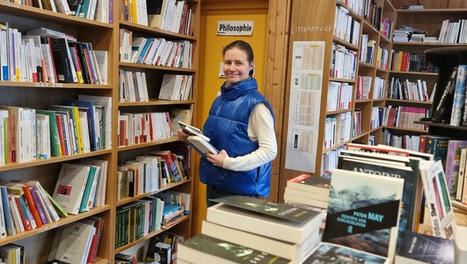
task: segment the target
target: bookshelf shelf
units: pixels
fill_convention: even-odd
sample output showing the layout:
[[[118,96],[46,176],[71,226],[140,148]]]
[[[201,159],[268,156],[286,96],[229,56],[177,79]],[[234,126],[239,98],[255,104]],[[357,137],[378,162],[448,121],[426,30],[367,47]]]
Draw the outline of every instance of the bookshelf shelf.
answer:
[[[68,83],[60,83],[38,82],[24,82],[4,81],[0,81],[0,87],[26,87],[43,88],[47,88],[70,89],[89,89],[104,90],[108,90],[113,89],[111,85],[86,84]]]
[[[173,183],[168,183],[168,185],[163,187],[156,191],[148,193],[146,193],[133,197],[127,197],[120,200],[116,202],[116,205],[119,206],[129,203],[154,194],[162,192],[183,184],[191,182],[191,179],[186,179],[188,180],[183,180],[179,182]]]
[[[369,134],[375,133],[376,132],[383,128],[382,126],[375,128],[369,131]]]
[[[71,155],[59,157],[52,157],[48,159],[44,160],[36,160],[27,162],[15,163],[8,164],[0,166],[0,172],[2,171],[6,171],[19,169],[32,167],[44,165],[48,164],[59,163],[66,161],[68,161],[85,158],[98,156],[102,155],[109,154],[113,151],[111,150],[98,150],[100,151],[95,151],[82,154]]]
[[[341,113],[350,112],[353,110],[351,109],[342,109],[340,110],[332,111],[328,111],[327,110],[326,115],[332,115]]]
[[[344,3],[342,2],[336,2],[337,7],[338,6],[342,6],[347,9],[350,15],[351,16],[356,20],[360,22],[364,19],[361,16],[355,12],[349,7]]]
[[[374,99],[372,100],[374,103],[383,102],[386,100],[381,98],[379,99]]]
[[[405,15],[419,15],[438,14],[445,14],[449,15],[457,13],[462,14],[467,14],[467,9],[459,8],[454,8],[450,9],[421,9],[413,10],[401,9],[397,9],[398,14]]]
[[[195,103],[194,100],[176,101],[163,100],[155,99],[150,99],[150,101],[148,102],[119,102],[118,106],[121,107],[141,106],[164,105],[190,105]]]
[[[178,137],[173,137],[171,138],[158,140],[144,143],[136,144],[128,146],[124,146],[118,147],[118,151],[121,152],[129,150],[142,148],[160,145],[170,143],[179,141]]]
[[[452,126],[448,124],[439,123],[435,123],[430,121],[416,121],[413,123],[420,124],[421,124],[433,127],[446,128],[454,130],[465,131],[467,131],[467,126]]]
[[[467,44],[456,44],[442,43],[438,43],[420,42],[392,42],[392,45],[395,46],[404,46],[423,47],[437,47],[456,46],[467,46]]]
[[[174,67],[158,66],[151,65],[145,64],[129,63],[125,62],[121,62],[118,64],[122,67],[141,68],[146,69],[159,70],[166,71],[179,72],[196,73],[197,71],[196,69],[178,68]]]
[[[108,259],[107,259],[96,257],[96,262],[95,260],[94,264],[106,264],[110,263]]]
[[[363,20],[363,28],[366,32],[367,31],[371,32],[371,34],[378,34],[379,36],[379,31],[372,26],[367,20]]]
[[[371,64],[361,61],[359,61],[359,66],[362,67],[373,69],[377,68],[376,67],[375,65]]]
[[[32,18],[40,19],[62,23],[70,25],[90,27],[95,27],[107,29],[112,29],[114,25],[110,24],[101,22],[88,19],[82,18],[42,9],[30,6],[22,5],[10,2],[4,1],[0,1],[0,8],[3,12],[7,11],[10,15],[25,16]]]
[[[405,103],[410,104],[424,105],[431,106],[432,102],[430,101],[425,101],[409,100],[393,99],[385,99],[386,101],[391,102]]]
[[[342,82],[351,83],[355,83],[355,80],[347,79],[337,78],[329,77],[329,81]]]
[[[356,98],[355,103],[367,103],[372,102],[372,99],[357,99]]]
[[[120,21],[120,27],[123,27],[128,29],[133,30],[139,31],[145,34],[151,34],[158,35],[166,37],[170,37],[178,39],[184,39],[193,41],[197,41],[199,39],[197,36],[193,36],[182,34],[177,33],[160,29],[158,28],[141,25],[133,23],[126,21]]]
[[[334,42],[341,45],[353,50],[358,50],[359,48],[358,46],[354,45],[353,44],[339,38],[334,36],[333,38],[333,42]]]
[[[389,73],[389,70],[377,67],[376,69],[378,72]]]
[[[0,246],[6,245],[6,244],[10,243],[36,235],[65,225],[88,217],[94,215],[104,212],[110,209],[110,205],[104,205],[106,206],[96,207],[90,210],[89,212],[81,213],[77,215],[70,215],[65,218],[61,218],[59,221],[46,224],[39,228],[30,231],[26,231],[13,236],[8,236],[4,239],[0,239]]]
[[[170,223],[171,224],[170,228],[165,229],[165,228],[152,232],[145,236],[135,241],[115,249],[115,254],[119,253],[133,246],[151,238],[167,230],[168,230],[174,226],[187,220],[191,218],[190,217],[189,215],[186,215],[179,217]]]
[[[361,133],[361,134],[354,137],[350,140],[351,141],[347,143],[350,143],[352,141],[357,140],[366,136],[370,133],[368,132],[365,132]]]
[[[411,132],[419,133],[424,134],[428,134],[428,130],[413,129],[409,128],[396,127],[384,126],[384,128],[394,130],[404,131]]]
[[[438,75],[438,73],[428,72],[420,72],[406,71],[408,72],[400,71],[392,71],[391,69],[390,73],[393,74],[410,75],[415,75],[426,76],[430,76],[437,77]]]

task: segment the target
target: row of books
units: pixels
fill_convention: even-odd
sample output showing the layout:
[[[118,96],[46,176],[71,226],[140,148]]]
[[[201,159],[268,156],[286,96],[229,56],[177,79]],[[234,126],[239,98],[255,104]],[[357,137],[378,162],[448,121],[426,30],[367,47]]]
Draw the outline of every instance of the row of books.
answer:
[[[23,264],[25,263],[25,259],[24,246],[19,245],[15,244],[6,244],[8,245],[1,246],[0,249],[0,258],[1,256],[0,264],[7,264],[11,263],[18,264]]]
[[[392,50],[392,61],[391,70],[396,71],[400,71],[405,72],[409,71],[420,72],[438,72],[439,68],[433,65],[426,61],[425,55],[421,54],[412,53],[405,51],[396,51]]]
[[[383,47],[378,47],[377,51],[376,60],[376,66],[381,69],[388,70],[389,70],[390,60],[390,51],[387,49]]]
[[[351,112],[346,112],[344,113],[340,113],[336,115],[326,117],[325,122],[325,132],[323,148],[326,150],[342,142],[348,141],[350,138],[351,120],[351,116],[352,116]]]
[[[119,112],[118,117],[118,127],[117,146],[130,146],[136,144],[154,141],[164,139],[168,139],[173,137],[173,132],[170,113],[166,112],[136,113],[123,113]]]
[[[408,100],[417,101],[427,102],[431,101],[432,94],[428,95],[428,90],[427,85],[425,80],[419,79],[413,82],[408,79],[404,80],[397,78],[392,77],[391,80],[390,86],[387,92],[387,98],[392,99]]]
[[[119,102],[149,102],[149,97],[147,85],[146,74],[144,71],[135,71],[120,69],[119,74]]]
[[[158,98],[165,100],[187,100],[191,98],[192,94],[193,76],[191,75],[166,74],[164,73],[162,83]]]
[[[184,237],[167,231],[162,233],[155,236],[151,239],[149,243],[148,248],[145,259],[146,262],[153,262],[159,260],[160,264],[169,263],[175,263],[177,257],[178,245],[184,241]]]
[[[369,96],[371,88],[372,80],[372,76],[358,76],[357,80],[356,99],[358,100],[369,99]]]
[[[361,16],[363,16],[364,12],[364,9],[367,7],[363,4],[365,4],[365,2],[361,0],[337,0],[336,3],[340,3],[344,4],[348,7],[354,12],[360,15]]]
[[[381,22],[379,30],[386,39],[390,39],[391,36],[390,35],[392,31],[393,23],[391,19],[389,18],[383,18]]]
[[[78,100],[65,100],[62,105],[54,105],[45,110],[11,106],[0,106],[0,164],[7,164],[15,162],[25,162],[40,159],[47,159],[52,156],[58,157],[111,148],[110,136],[111,122],[110,112],[111,103],[109,97],[80,95]]]
[[[383,99],[384,97],[385,88],[386,84],[386,80],[377,76],[376,75],[373,90],[373,99]]]
[[[372,109],[372,111],[370,123],[370,130],[372,130],[378,128],[382,126],[383,112],[384,111],[383,108],[375,106],[373,106]]]
[[[387,129],[383,131],[383,138],[382,140],[383,144],[413,151],[419,151],[420,140],[420,136],[416,135],[399,135],[392,133],[391,132],[391,131]]]
[[[330,174],[326,175],[324,173],[321,177],[312,176],[308,174],[302,174],[287,180],[286,186],[284,194],[284,200],[286,203],[297,204],[301,204],[305,205],[319,208],[326,209],[328,205],[330,182]],[[336,165],[337,168],[337,162]]]
[[[376,40],[370,39],[368,34],[362,34],[361,38],[360,49],[360,61],[370,64],[373,64],[374,58],[374,52],[376,44]]]
[[[169,150],[159,150],[146,155],[137,156],[135,160],[128,161],[118,166],[117,179],[118,180],[117,185],[118,200],[128,197],[134,197],[142,194],[155,192],[171,183],[175,183],[189,178],[189,169],[186,163],[185,157],[182,155],[173,153]]]
[[[457,65],[453,70],[449,78],[444,86],[444,90],[439,93],[439,99],[433,101],[433,112],[430,119],[434,122],[441,122],[448,123],[453,126],[467,125],[467,107],[465,107],[467,97],[465,94],[467,90],[465,87],[467,72],[467,65]]]
[[[107,84],[107,80],[108,51],[94,50],[91,43],[78,42],[74,36],[46,28],[37,28],[28,31],[26,35],[21,33],[18,29],[12,28],[7,25],[0,25],[0,46],[1,80],[5,81],[38,82],[47,82],[56,83],[60,82],[71,83]]]
[[[422,118],[428,117],[430,110],[422,107],[397,106],[396,106],[390,105],[384,108],[382,123],[383,126],[390,127],[396,127],[412,129],[425,130],[425,126],[421,124],[415,124],[414,121],[418,121]]]
[[[146,26],[159,28],[165,30],[177,33],[189,35],[193,35],[193,11],[188,5],[188,1],[182,0],[163,0],[159,1],[141,0],[128,1],[120,0],[120,19],[126,21]]]
[[[330,77],[348,79],[354,79],[355,77],[357,61],[357,52],[353,50],[348,49],[344,46],[332,42],[332,52],[330,70]]]
[[[95,263],[98,250],[99,242],[101,238],[102,231],[104,224],[104,219],[100,216],[92,216],[75,222],[74,222],[61,228],[56,231],[51,247],[48,258],[49,262],[46,263],[79,263],[83,264],[88,263]]]
[[[53,197],[62,208],[69,214],[78,215],[76,214],[90,211],[93,207],[103,206],[105,203],[106,188],[108,165],[108,161],[104,160],[89,159],[81,160],[80,163],[63,163],[54,188]]]
[[[141,63],[151,65],[184,68],[192,68],[192,43],[187,40],[167,40],[163,38],[156,38],[134,37],[131,30],[121,28],[120,31],[120,62]]]
[[[467,43],[467,19],[461,19],[457,22],[453,21],[449,21],[447,18],[447,20],[443,20],[440,31],[438,39],[438,42],[443,43]]]
[[[343,6],[338,6],[335,10],[334,35],[335,36],[350,43],[354,45],[358,45],[358,40],[360,32],[360,23],[353,18],[349,15],[349,11]]]
[[[326,111],[334,111],[347,109],[351,108],[353,86],[347,83],[336,82],[330,81],[328,86],[328,90],[327,101]]]
[[[116,227],[116,247],[120,247],[137,240],[145,236],[154,231],[167,228],[173,223],[175,219],[183,215],[190,213],[190,194],[185,193],[168,191],[149,196],[126,205],[117,208]]]
[[[73,16],[85,18],[111,24],[113,21],[113,17],[112,13],[113,7],[113,0],[84,0],[80,1],[60,0],[14,0],[16,1],[10,0],[8,1],[17,4],[36,7],[42,9],[65,14]]]
[[[334,168],[337,168],[337,163],[339,152],[346,148],[344,147],[346,146],[341,146],[333,150],[327,152],[323,154],[320,176],[321,175],[329,174]]]

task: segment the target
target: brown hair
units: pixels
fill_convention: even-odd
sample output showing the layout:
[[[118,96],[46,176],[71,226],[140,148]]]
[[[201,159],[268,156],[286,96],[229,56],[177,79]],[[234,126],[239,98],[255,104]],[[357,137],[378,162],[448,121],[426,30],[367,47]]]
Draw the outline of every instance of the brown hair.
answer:
[[[247,59],[250,64],[254,61],[254,59],[253,50],[249,43],[246,42],[241,40],[237,40],[235,41],[234,41],[229,44],[222,49],[222,55],[224,56],[226,52],[227,51],[231,49],[235,48],[239,49],[243,51],[247,54]],[[254,69],[253,69],[249,72],[249,76],[252,77],[254,72]]]

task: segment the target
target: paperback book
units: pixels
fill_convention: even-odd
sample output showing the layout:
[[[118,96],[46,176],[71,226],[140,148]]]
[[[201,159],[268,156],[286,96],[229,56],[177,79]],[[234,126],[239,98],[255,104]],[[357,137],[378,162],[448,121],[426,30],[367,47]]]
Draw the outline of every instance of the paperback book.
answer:
[[[408,231],[404,231],[401,235],[401,243],[398,247],[397,253],[395,257],[395,263],[402,264],[420,264],[424,263],[437,264],[445,264],[454,263],[454,242],[453,240],[430,236],[418,233]]]
[[[304,264],[344,263],[354,263],[377,264],[385,264],[391,262],[386,258],[351,248],[331,243],[320,242],[318,246],[313,250],[311,254],[303,263]]]
[[[399,219],[400,200],[402,199],[403,185],[404,181],[398,178],[384,177],[369,174],[350,171],[335,169],[331,179],[331,186],[325,232],[324,230],[323,241],[334,243],[375,254],[387,258],[392,259],[395,253]]]

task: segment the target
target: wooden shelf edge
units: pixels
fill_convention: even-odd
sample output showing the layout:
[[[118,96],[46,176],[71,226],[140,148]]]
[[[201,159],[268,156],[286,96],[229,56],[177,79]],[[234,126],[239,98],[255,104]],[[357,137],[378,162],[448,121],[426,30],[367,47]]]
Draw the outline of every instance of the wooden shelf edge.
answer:
[[[181,72],[185,72],[194,73],[198,70],[191,68],[193,69],[185,68],[172,67],[162,66],[158,66],[146,64],[139,63],[119,62],[119,65],[122,67],[142,68],[148,69],[161,70],[170,71]]]
[[[340,78],[329,77],[329,81],[341,82],[354,83],[355,83],[355,80],[348,79],[344,79]]]
[[[5,81],[0,81],[0,86],[7,87],[24,87],[45,88],[49,88],[72,89],[112,89],[111,85],[88,84],[68,83],[60,83],[38,82],[25,82]]]
[[[391,70],[390,73],[393,74],[398,74],[415,75],[432,76],[438,76],[438,73],[428,72],[420,72],[406,71],[408,72],[401,71],[397,71]]]
[[[118,105],[120,107],[139,106],[147,106],[158,105],[162,105],[189,104],[194,104],[195,102],[196,101],[192,100],[174,101],[166,100],[153,99],[147,102],[119,102]]]
[[[78,154],[59,157],[52,157],[48,159],[42,160],[37,160],[26,162],[14,163],[3,165],[0,166],[0,171],[5,171],[18,169],[32,167],[49,164],[56,163],[78,159],[97,156],[105,154],[109,154],[113,151],[109,149],[104,149],[106,150],[102,150],[90,152],[82,154]]]
[[[0,5],[1,9],[5,11],[9,11],[17,15],[26,15],[37,18],[62,22],[73,24],[78,24],[88,26],[110,29],[114,28],[112,24],[105,23],[93,20],[73,16],[64,14],[59,12],[55,12],[34,7],[25,5],[22,5],[10,2],[4,1],[0,1]]]
[[[396,10],[398,14],[418,14],[425,15],[429,13],[467,13],[467,9],[465,8],[449,8],[447,9],[411,9],[413,10],[405,9],[398,9]]]
[[[347,112],[351,112],[353,110],[350,108],[346,109],[344,109],[332,111],[326,111],[325,115],[327,116],[330,115],[338,114]]]
[[[178,224],[187,220],[190,218],[190,215],[183,215],[183,216],[176,218],[173,222],[170,228],[165,229],[165,228],[160,229],[152,232],[145,236],[137,240],[120,247],[115,249],[115,254],[119,253],[133,246],[151,238],[156,235],[168,230],[174,226],[178,225]]]
[[[467,131],[467,126],[452,126],[448,124],[438,123],[434,123],[430,121],[414,121],[414,123],[419,124],[421,124],[429,126],[445,128],[453,129],[458,130],[462,130]]]
[[[359,66],[361,67],[365,67],[375,69],[376,67],[376,66],[369,63],[365,62],[359,60]]]
[[[385,100],[387,101],[394,102],[406,103],[415,104],[419,104],[430,105],[433,103],[430,101],[423,101],[411,100],[395,99],[386,98]]]
[[[388,129],[403,131],[413,132],[418,133],[424,134],[428,134],[430,132],[427,130],[413,129],[409,128],[395,127],[383,126],[383,128]]]
[[[178,137],[174,137],[167,139],[163,139],[149,142],[136,144],[128,146],[126,146],[118,147],[118,151],[125,151],[133,149],[143,148],[146,147],[159,145],[174,142],[179,141]]]
[[[440,43],[422,42],[392,42],[393,46],[422,46],[431,47],[429,46],[436,47],[457,46],[467,46],[467,44],[465,43],[457,43],[453,44],[447,43]]]
[[[358,50],[359,48],[358,46],[346,41],[347,40],[340,39],[339,37],[335,36],[333,36],[333,42],[334,42],[341,45],[353,50]]]
[[[128,27],[128,28],[140,30],[145,32],[148,33],[160,34],[177,38],[180,38],[188,40],[197,41],[199,37],[187,35],[165,30],[159,28],[142,25],[126,21],[120,21],[120,26]]]
[[[13,236],[8,236],[4,239],[0,239],[0,246],[1,246],[30,237],[37,235],[37,234],[45,232],[65,225],[100,213],[106,211],[110,209],[110,205],[104,205],[104,206],[93,208],[89,212],[81,213],[77,215],[70,215],[65,218],[60,218],[60,220],[56,222],[49,223],[33,230],[20,233]]]
[[[357,99],[356,98],[355,103],[367,103],[372,101],[372,99]]]
[[[116,206],[121,206],[131,202],[134,201],[141,199],[148,196],[162,192],[168,190],[177,186],[182,185],[186,183],[191,182],[191,178],[189,179],[184,180],[174,183],[169,183],[168,185],[163,187],[156,191],[142,194],[139,195],[134,197],[127,197],[120,200],[116,202]]]

